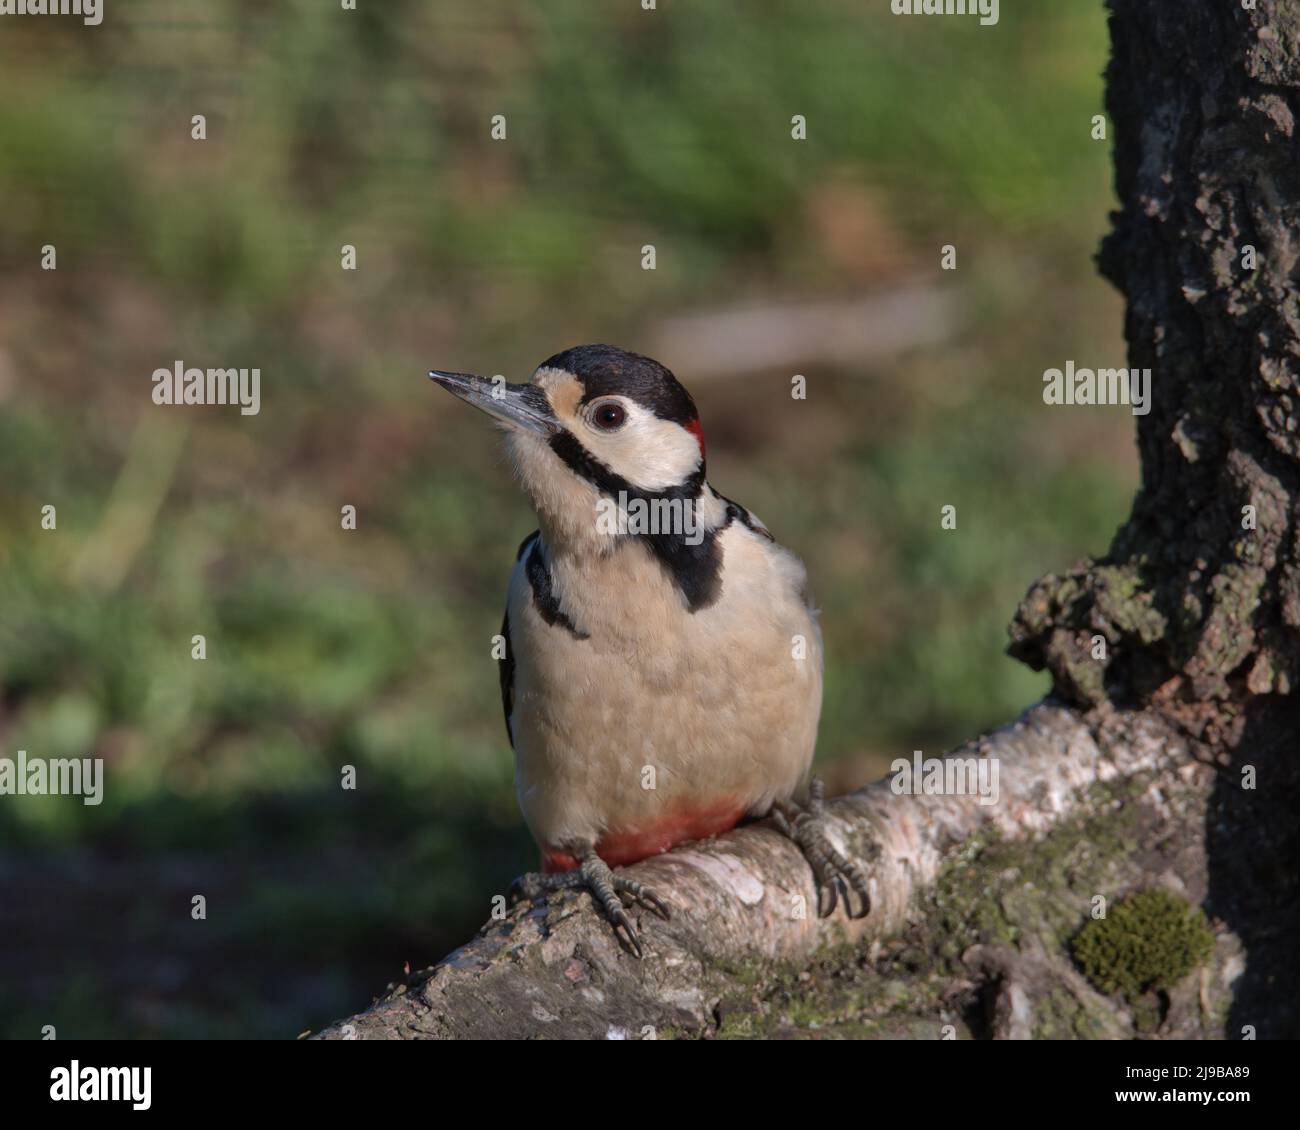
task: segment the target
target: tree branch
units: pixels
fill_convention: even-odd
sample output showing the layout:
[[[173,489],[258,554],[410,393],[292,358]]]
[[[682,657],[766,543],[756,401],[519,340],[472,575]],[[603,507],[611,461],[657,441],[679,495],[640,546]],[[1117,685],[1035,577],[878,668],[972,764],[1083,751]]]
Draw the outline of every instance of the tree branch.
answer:
[[[647,957],[640,962],[621,951],[608,924],[585,893],[557,892],[544,903],[518,905],[444,960],[397,985],[368,1009],[321,1032],[318,1038],[640,1038],[648,1032],[707,1030],[720,997],[782,962],[802,962],[839,944],[892,935],[905,925],[918,897],[960,846],[975,833],[991,832],[1006,840],[1033,837],[1080,813],[1093,785],[1164,767],[1186,752],[1153,717],[1101,710],[1087,717],[1048,702],[1028,710],[1017,722],[958,749],[949,758],[987,759],[997,769],[998,803],[982,805],[975,796],[897,795],[887,778],[828,805],[838,846],[861,863],[872,876],[873,906],[865,919],[849,920],[841,906],[829,918],[819,919],[812,873],[796,846],[766,825],[751,826],[713,840],[688,845],[634,866],[629,873],[670,899],[675,913],[667,923],[646,912],[639,923]]]

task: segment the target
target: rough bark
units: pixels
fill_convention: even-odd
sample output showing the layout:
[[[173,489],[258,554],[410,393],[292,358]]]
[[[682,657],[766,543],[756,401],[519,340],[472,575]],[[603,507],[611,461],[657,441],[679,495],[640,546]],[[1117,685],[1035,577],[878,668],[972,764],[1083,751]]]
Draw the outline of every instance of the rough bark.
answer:
[[[1117,192],[1121,205],[1099,255],[1100,270],[1125,294],[1129,366],[1152,370],[1152,409],[1137,419],[1143,478],[1130,515],[1104,558],[1043,579],[1029,592],[1013,626],[1013,654],[1052,673],[1057,693],[1085,706],[1107,698],[1130,705],[1147,704],[1154,696],[1196,705],[1183,715],[1201,720],[1212,740],[1233,740],[1249,701],[1269,694],[1290,695],[1300,679],[1300,545],[1294,523],[1298,483],[1300,370],[1300,176],[1294,114],[1300,82],[1300,6],[1290,0],[1260,0],[1256,11],[1213,0],[1168,4],[1153,0],[1113,0],[1106,104],[1114,130]],[[1255,528],[1243,528],[1244,507],[1254,507]],[[1093,655],[1097,635],[1107,642],[1103,659]]]
[[[1105,556],[1033,585],[1012,626],[1012,653],[1052,675],[1056,695],[1082,706],[1108,701],[1158,712],[1190,736],[1201,753],[1227,768],[1207,810],[1211,883],[1207,907],[1239,931],[1252,956],[1237,994],[1239,1013],[1277,1012],[1279,993],[1294,1001],[1300,988],[1294,958],[1300,899],[1300,755],[1300,531],[1300,166],[1295,123],[1300,101],[1300,5],[1291,0],[1259,0],[1254,10],[1216,1],[1111,0],[1112,60],[1107,72],[1107,109],[1114,128],[1118,212],[1099,255],[1100,269],[1125,295],[1129,366],[1152,369],[1153,407],[1137,424],[1143,478],[1130,515]],[[1282,1024],[1296,1032],[1295,1006]]]
[[[437,966],[394,987],[368,1010],[321,1033],[333,1038],[830,1034],[935,1038],[950,1031],[984,1037],[1177,1035],[1300,1036],[1300,842],[1296,814],[1300,809],[1300,507],[1300,164],[1294,115],[1300,106],[1300,2],[1260,0],[1253,11],[1232,0],[1110,0],[1113,55],[1106,79],[1120,206],[1099,257],[1100,270],[1127,296],[1128,365],[1152,370],[1152,410],[1137,421],[1143,478],[1130,515],[1105,556],[1034,584],[1013,621],[1011,653],[1053,676],[1055,700],[954,754],[997,759],[1003,798],[991,807],[957,796],[896,796],[884,781],[834,803],[842,846],[870,869],[876,901],[866,920],[796,916],[797,898],[815,907],[811,875],[797,851],[769,828],[754,827],[638,865],[636,875],[668,896],[678,910],[671,924],[640,916],[650,952],[642,963],[623,955],[586,895],[568,894],[516,910]],[[1216,939],[1212,960],[1175,987],[1132,1002],[1101,996],[1069,961],[1068,944],[1096,899],[1155,884],[1176,890],[1211,913]]]

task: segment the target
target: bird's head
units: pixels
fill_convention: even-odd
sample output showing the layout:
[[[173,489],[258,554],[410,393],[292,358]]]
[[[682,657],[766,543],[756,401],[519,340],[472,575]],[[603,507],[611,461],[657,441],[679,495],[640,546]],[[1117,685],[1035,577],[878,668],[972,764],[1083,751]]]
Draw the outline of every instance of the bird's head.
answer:
[[[608,345],[588,345],[571,348],[544,361],[524,385],[462,373],[430,371],[431,380],[489,414],[506,428],[508,445],[524,485],[544,521],[561,535],[580,536],[591,524],[595,501],[606,496],[697,498],[704,482],[705,456],[703,435],[693,398],[667,368],[652,359]]]

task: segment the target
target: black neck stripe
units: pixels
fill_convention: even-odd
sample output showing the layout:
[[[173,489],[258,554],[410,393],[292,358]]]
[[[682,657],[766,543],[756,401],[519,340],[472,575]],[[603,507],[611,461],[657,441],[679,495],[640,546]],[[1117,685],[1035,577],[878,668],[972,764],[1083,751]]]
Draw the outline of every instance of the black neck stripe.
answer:
[[[577,627],[572,619],[560,607],[558,598],[555,593],[549,568],[542,553],[540,538],[535,534],[528,540],[532,543],[525,562],[525,568],[532,592],[535,609],[547,625],[562,627],[576,638],[582,640],[588,639],[589,635]]]
[[[697,544],[688,543],[685,532],[629,535],[642,541],[665,568],[685,599],[689,610],[695,612],[712,604],[720,594],[722,553],[716,537],[733,520],[734,514],[728,509],[726,521],[722,526],[705,531]],[[680,501],[684,504],[695,504],[701,495],[705,479],[703,460],[695,472],[684,482],[662,491],[652,492],[637,489],[588,452],[571,432],[562,431],[550,440],[550,447],[571,470],[605,494],[616,497],[621,494],[629,500],[641,500],[649,504],[659,501]]]

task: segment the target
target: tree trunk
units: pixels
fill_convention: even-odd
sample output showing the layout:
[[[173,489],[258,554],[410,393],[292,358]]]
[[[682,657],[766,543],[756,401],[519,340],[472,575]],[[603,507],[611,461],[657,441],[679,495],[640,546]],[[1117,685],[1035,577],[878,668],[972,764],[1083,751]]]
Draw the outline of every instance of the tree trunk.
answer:
[[[1151,370],[1151,412],[1137,418],[1143,477],[1132,511],[1106,556],[1034,584],[1012,623],[1012,654],[1052,675],[1055,696],[1009,727],[954,753],[1000,766],[1000,801],[984,806],[969,796],[897,795],[887,780],[835,803],[843,844],[872,874],[874,905],[866,920],[818,919],[810,872],[795,849],[770,830],[754,827],[637,865],[636,876],[670,897],[677,913],[669,924],[641,915],[649,952],[642,963],[623,955],[586,895],[555,894],[546,905],[517,907],[435,968],[417,974],[323,1037],[765,1035],[798,1032],[877,1036],[1225,1036],[1300,1037],[1300,963],[1295,960],[1300,913],[1300,715],[1295,696],[1300,677],[1300,419],[1300,162],[1294,116],[1300,105],[1300,2],[1260,0],[1253,11],[1232,0],[1111,0],[1112,61],[1107,73],[1107,108],[1114,133],[1118,211],[1098,258],[1101,270],[1126,296],[1129,367]],[[1097,991],[1074,966],[1069,944],[1099,905],[1149,885],[1175,890],[1212,916],[1214,953],[1178,983],[1124,998]]]
[[[1299,978],[1295,959],[1300,887],[1300,707],[1300,534],[1297,530],[1300,441],[1300,294],[1300,177],[1295,118],[1300,82],[1300,5],[1291,0],[1260,0],[1255,10],[1215,0],[1113,0],[1111,22],[1113,58],[1107,73],[1107,108],[1115,130],[1116,187],[1121,206],[1099,255],[1100,270],[1125,293],[1129,366],[1152,369],[1152,409],[1137,419],[1143,478],[1130,515],[1105,557],[1035,584],[1012,624],[1012,654],[1051,672],[1056,693],[1081,707],[1107,700],[1159,713],[1193,740],[1193,749],[1224,769],[1207,811],[1210,887],[1207,908],[1240,935],[1250,956],[1234,1010],[1244,1025],[1268,1012],[1296,1036]],[[1097,637],[1104,639],[1104,658],[1094,658]]]

